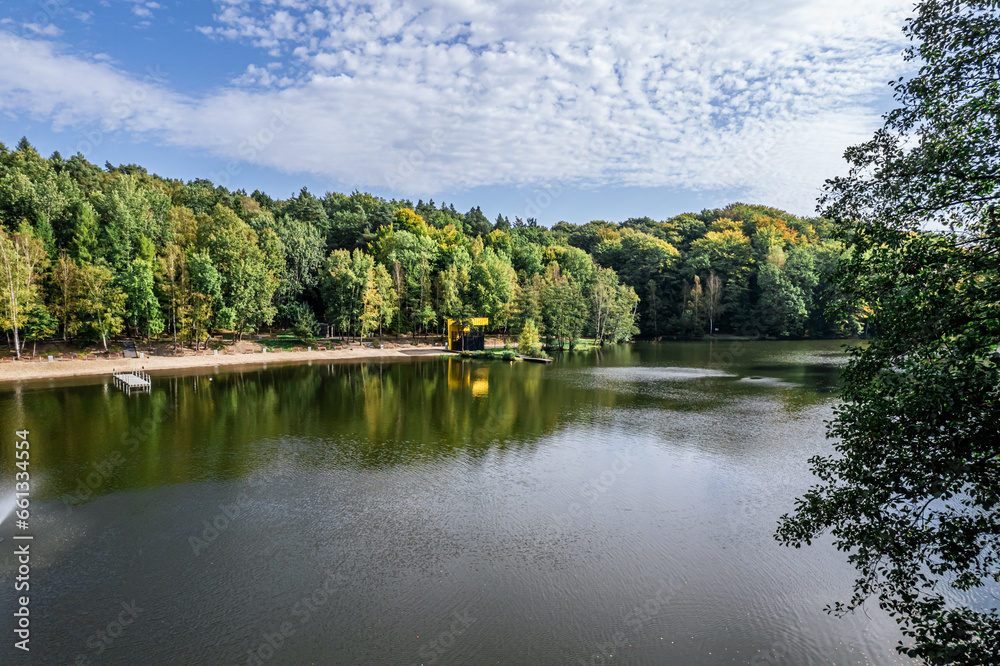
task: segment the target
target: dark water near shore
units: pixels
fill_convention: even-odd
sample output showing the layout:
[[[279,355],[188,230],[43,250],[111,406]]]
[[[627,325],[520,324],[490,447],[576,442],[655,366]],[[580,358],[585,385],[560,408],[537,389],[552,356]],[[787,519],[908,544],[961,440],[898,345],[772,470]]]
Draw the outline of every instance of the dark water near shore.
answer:
[[[31,430],[31,651],[16,662],[38,664],[857,664],[907,663],[892,650],[899,638],[894,622],[876,609],[843,619],[827,616],[822,607],[849,596],[854,572],[828,543],[795,551],[773,541],[776,520],[810,484],[807,458],[830,450],[822,421],[831,418],[843,356],[840,342],[641,344],[560,358],[551,366],[446,359],[305,365],[154,378],[152,393],[125,395],[104,381],[34,384],[0,390],[2,497],[13,491],[15,429]],[[1,660],[13,654],[14,520],[0,524]]]

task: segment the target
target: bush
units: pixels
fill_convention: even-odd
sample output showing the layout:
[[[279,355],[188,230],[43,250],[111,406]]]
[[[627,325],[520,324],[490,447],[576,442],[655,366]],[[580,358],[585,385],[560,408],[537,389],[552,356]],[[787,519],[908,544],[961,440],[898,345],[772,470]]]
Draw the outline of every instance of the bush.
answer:
[[[315,341],[319,328],[318,323],[310,307],[303,303],[298,309],[292,330],[298,339],[305,343],[311,343]]]
[[[525,355],[529,355],[535,352],[539,346],[539,339],[538,330],[533,320],[529,319],[525,323],[519,336],[518,344],[518,348],[521,353]]]

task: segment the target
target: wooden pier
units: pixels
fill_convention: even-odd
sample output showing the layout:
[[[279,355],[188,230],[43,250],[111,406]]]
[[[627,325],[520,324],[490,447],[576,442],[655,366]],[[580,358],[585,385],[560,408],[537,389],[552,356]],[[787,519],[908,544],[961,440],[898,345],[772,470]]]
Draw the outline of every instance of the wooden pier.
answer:
[[[554,360],[550,358],[530,357],[523,355],[518,355],[522,360],[528,362],[551,364]]]
[[[131,371],[129,372],[114,372],[113,377],[116,386],[129,394],[134,390],[151,390],[151,379],[149,375],[142,371]]]

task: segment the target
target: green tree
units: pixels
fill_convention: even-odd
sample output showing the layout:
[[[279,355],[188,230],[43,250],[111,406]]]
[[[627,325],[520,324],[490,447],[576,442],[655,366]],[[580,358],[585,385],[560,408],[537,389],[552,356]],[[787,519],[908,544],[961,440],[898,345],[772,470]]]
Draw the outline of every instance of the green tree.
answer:
[[[659,288],[655,280],[651,279],[646,283],[646,291],[647,317],[650,323],[651,333],[654,336],[659,336],[659,327],[661,303]]]
[[[460,269],[457,265],[453,264],[440,272],[436,280],[437,292],[437,310],[442,316],[442,320],[449,319],[458,319],[463,315],[465,306],[463,298],[463,293],[469,280],[468,270]]]
[[[464,217],[464,221],[467,234],[475,236],[483,236],[490,233],[492,226],[489,221],[482,212],[478,205],[469,211]]]
[[[0,300],[0,325],[13,331],[16,357],[20,358],[22,344],[19,336],[20,330],[26,322],[31,305],[35,302],[39,277],[47,262],[42,240],[35,235],[27,224],[22,224],[19,231],[10,233],[0,227],[0,287],[3,291],[3,296]]]
[[[381,264],[376,264],[374,270],[374,280],[378,294],[378,301],[380,305],[379,316],[379,335],[382,335],[382,328],[383,324],[389,324],[393,319],[398,309],[398,295],[395,288],[393,280],[386,268]]]
[[[51,249],[54,237],[51,221],[53,217],[61,214],[68,203],[57,187],[52,174],[43,159],[44,168],[35,181],[21,170],[13,169],[0,179],[0,216],[18,225],[22,222],[28,223],[37,237],[41,239],[46,247]]]
[[[511,323],[513,330],[520,331],[529,320],[536,323],[541,321],[540,295],[544,280],[541,275],[535,275],[531,278],[525,280],[516,288],[514,299],[511,305]]]
[[[520,332],[518,343],[518,351],[524,355],[532,355],[538,352],[539,346],[539,336],[537,327],[533,319],[528,319],[525,323]]]
[[[590,255],[584,251],[572,246],[567,247],[555,245],[547,247],[545,253],[546,261],[556,261],[559,265],[562,273],[571,277],[579,283],[585,292],[589,292],[595,278],[597,269]]]
[[[182,248],[176,244],[172,243],[167,245],[158,261],[157,280],[159,288],[169,306],[170,327],[176,347],[178,332],[178,310],[183,304],[186,267],[186,256]]]
[[[603,268],[597,271],[591,297],[595,340],[596,344],[602,344],[607,333],[607,324],[615,304],[617,294],[618,282],[617,274],[611,269]]]
[[[593,259],[600,266],[613,268],[617,273],[621,281],[636,290],[647,290],[650,279],[655,282],[659,294],[677,293],[680,285],[676,273],[681,257],[680,252],[668,242],[645,233],[624,227],[616,236],[610,235],[596,245],[593,252]],[[643,321],[652,323],[656,318],[655,312],[650,310],[647,302],[643,314]]]
[[[152,263],[144,259],[133,259],[118,276],[119,285],[126,296],[126,311],[133,328],[149,342],[151,337],[159,334],[164,328],[164,323],[159,303],[154,292],[154,277]]]
[[[242,336],[244,332],[271,323],[276,313],[272,297],[278,285],[281,266],[280,242],[271,230],[265,228],[259,236],[247,223],[239,219],[232,210],[217,204],[211,211],[210,216],[202,230],[204,238],[203,244],[217,268],[222,279],[222,293],[225,306],[232,310],[234,332]]]
[[[324,263],[321,276],[320,287],[326,311],[326,317],[336,330],[349,335],[355,318],[356,293],[360,292],[360,282],[354,273],[349,250],[339,249],[331,252]]]
[[[58,329],[59,323],[48,311],[43,305],[36,303],[29,310],[25,326],[25,341],[29,341],[33,343],[32,356],[36,356],[37,346],[37,342],[50,339]]]
[[[329,231],[329,222],[327,213],[322,202],[309,192],[304,186],[297,197],[288,200],[285,204],[283,212],[291,218],[315,230],[318,237],[325,237]],[[313,240],[310,232],[307,237],[302,239],[304,243],[311,244]],[[322,250],[321,248],[319,260],[322,261]],[[286,238],[282,237],[283,243]]]
[[[620,284],[616,288],[615,299],[605,328],[606,336],[611,342],[618,343],[630,341],[640,331],[637,324],[639,297],[631,286]]]
[[[726,314],[724,321],[742,332],[752,332],[757,328],[750,297],[750,281],[755,271],[756,265],[753,247],[750,240],[741,229],[709,230],[704,236],[691,242],[689,255],[686,264],[691,272],[713,271],[726,283],[726,290],[722,301]]]
[[[721,279],[712,271],[706,281],[705,288],[705,302],[706,314],[709,319],[709,334],[714,335],[715,330],[714,325],[716,317],[719,315],[722,309],[723,284]]]
[[[374,239],[372,225],[364,209],[359,203],[350,208],[341,208],[350,204],[346,199],[343,204],[336,205],[336,210],[329,216],[329,224],[330,230],[327,239],[327,250],[344,249],[351,250],[365,246]],[[333,206],[327,205],[328,210]]]
[[[318,332],[319,326],[311,308],[307,304],[303,303],[299,305],[297,314],[294,320],[292,329],[294,334],[303,342],[310,343],[314,341]]]
[[[51,276],[53,288],[52,309],[60,322],[64,341],[78,330],[79,322],[76,317],[77,303],[77,284],[79,273],[79,267],[64,250],[59,256],[53,267]]]
[[[680,253],[668,243],[647,234],[629,229],[623,229],[617,238],[601,241],[594,249],[594,260],[601,266],[614,268],[622,281],[634,287],[644,287],[650,279],[673,268],[680,257]]]
[[[378,328],[381,321],[382,305],[382,297],[376,281],[374,268],[369,267],[362,297],[362,311],[359,328],[362,338],[369,336]]]
[[[361,326],[364,315],[364,295],[368,287],[369,277],[374,277],[374,260],[362,251],[333,250],[325,262],[320,287],[329,320],[341,332],[351,335]]]
[[[545,280],[539,295],[540,309],[546,337],[561,347],[567,344],[571,349],[584,328],[589,307],[579,284],[570,278],[561,274],[558,264],[552,262],[546,270]]]
[[[544,270],[543,255],[543,248],[537,243],[533,242],[522,233],[513,234],[511,243],[512,251],[511,258],[513,267],[523,280],[529,280],[536,275],[540,275]]]
[[[222,291],[223,280],[208,252],[192,252],[187,257],[186,261],[189,283],[186,290],[182,287],[182,303],[180,318],[182,327],[190,333],[197,349],[202,341],[208,338],[213,321],[219,327],[228,328],[233,325],[233,311],[225,306]]]
[[[117,179],[111,187],[107,196],[101,200],[101,215],[104,221],[102,243],[103,255],[111,265],[119,269],[125,267],[136,255],[140,237],[144,237],[158,245],[168,238],[170,201],[162,191],[146,188],[137,177],[131,174],[124,174]]]
[[[617,274],[611,269],[597,269],[591,292],[591,309],[596,342],[601,345],[605,339],[614,342],[620,342],[631,339],[638,331],[636,324],[638,298],[633,288],[619,282]]]
[[[761,267],[758,273],[758,282],[761,292],[756,311],[761,333],[774,336],[787,337],[801,334],[808,314],[805,300],[801,291],[788,277],[783,271],[773,264],[767,263]]]
[[[282,216],[274,227],[274,231],[280,241],[282,254],[281,281],[275,295],[279,312],[286,311],[279,319],[290,321],[299,316],[301,310],[298,306],[305,292],[316,284],[318,276],[318,270],[324,259],[325,239],[316,225],[288,216]]]
[[[506,327],[509,314],[509,307],[517,285],[517,277],[505,254],[498,254],[491,248],[486,248],[474,262],[469,274],[469,304],[476,316],[489,318],[491,326],[498,328]]]
[[[1000,580],[1000,440],[998,436],[1000,369],[997,348],[1000,338],[1000,177],[1000,7],[994,2],[923,0],[904,30],[914,42],[907,55],[920,66],[912,78],[899,80],[896,91],[897,106],[871,141],[847,150],[850,174],[828,182],[824,214],[841,224],[848,251],[838,285],[848,297],[871,308],[871,344],[854,348],[843,378],[842,402],[828,433],[836,439],[836,453],[811,460],[818,483],[799,500],[794,514],[783,516],[777,538],[797,547],[826,532],[859,570],[851,601],[833,606],[839,613],[858,607],[873,595],[897,620],[912,644],[896,648],[929,664],[1000,664],[1000,616],[992,602],[978,604],[964,600],[991,596],[984,586]]]
[[[109,337],[118,334],[125,328],[126,294],[117,286],[112,270],[104,265],[87,264],[81,267],[79,283],[80,294],[78,299],[83,329],[101,339],[104,351],[108,350],[107,342]]]
[[[420,328],[426,328],[436,320],[436,314],[433,309],[433,294],[432,267],[437,260],[438,248],[434,240],[422,230],[427,227],[421,218],[410,209],[399,210],[397,223],[414,228],[420,232],[400,231],[384,227],[380,229],[379,236],[372,244],[374,257],[381,263],[392,269],[398,295],[400,316],[408,318],[414,336]]]

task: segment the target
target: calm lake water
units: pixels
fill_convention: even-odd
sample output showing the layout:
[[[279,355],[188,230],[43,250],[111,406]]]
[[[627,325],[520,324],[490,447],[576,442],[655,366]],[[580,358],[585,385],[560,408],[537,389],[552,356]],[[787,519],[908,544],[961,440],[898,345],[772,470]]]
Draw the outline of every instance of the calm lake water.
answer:
[[[14,429],[30,429],[32,486],[31,650],[17,664],[873,664],[908,663],[892,650],[899,637],[893,621],[876,608],[842,619],[824,614],[823,606],[849,597],[854,572],[827,542],[796,551],[772,540],[777,519],[811,483],[807,458],[832,449],[823,432],[836,400],[842,342],[795,342],[639,344],[558,358],[552,366],[431,358],[408,361],[301,365],[154,377],[152,393],[127,396],[103,379],[28,384],[0,390],[3,479],[14,479]],[[14,524],[9,515],[0,528],[2,663],[13,651]]]

